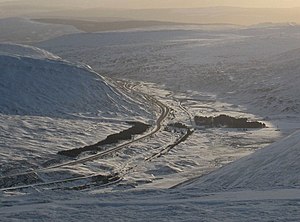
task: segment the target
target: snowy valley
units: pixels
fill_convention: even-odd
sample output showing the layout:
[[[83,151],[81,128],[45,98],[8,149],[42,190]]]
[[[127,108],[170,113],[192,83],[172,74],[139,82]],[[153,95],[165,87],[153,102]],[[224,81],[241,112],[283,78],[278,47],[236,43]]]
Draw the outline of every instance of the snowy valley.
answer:
[[[300,62],[300,26],[293,24],[264,24],[250,27],[194,26],[151,27],[143,29],[93,33],[84,33],[72,27],[50,26],[57,31],[43,36],[37,40],[30,36],[30,41],[19,41],[20,37],[29,34],[20,32],[18,39],[9,41],[0,34],[0,91],[0,221],[187,221],[300,221],[300,140],[299,136],[300,124]],[[266,127],[256,128],[203,127],[195,122],[195,116],[207,117],[225,115],[260,123]],[[37,32],[44,33],[44,25],[26,20],[26,24]],[[73,156],[60,154],[75,149],[86,150]],[[25,19],[0,20],[14,24]]]

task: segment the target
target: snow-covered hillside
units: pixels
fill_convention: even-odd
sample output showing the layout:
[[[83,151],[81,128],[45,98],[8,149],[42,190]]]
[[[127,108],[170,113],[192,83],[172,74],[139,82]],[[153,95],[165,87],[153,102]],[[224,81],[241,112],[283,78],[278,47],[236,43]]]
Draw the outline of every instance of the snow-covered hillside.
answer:
[[[299,62],[300,54],[300,50],[296,49],[272,56],[258,63],[251,62],[241,65],[229,65],[223,70],[222,74],[230,79],[228,86],[232,87],[230,92],[228,87],[224,90],[228,92],[226,98],[232,101],[238,101],[242,104],[247,104],[248,109],[255,110],[263,115],[281,114],[298,115],[300,111],[300,91],[298,90],[300,83],[300,66]]]
[[[84,66],[75,65],[59,59],[53,55],[42,50],[34,48],[2,44],[0,47],[0,65],[1,69],[0,78],[1,85],[0,86],[1,97],[0,106],[0,112],[4,114],[19,115],[59,116],[77,114],[81,113],[90,115],[101,116],[119,115],[132,116],[138,113],[146,114],[141,108],[129,98],[112,88],[101,76]],[[9,55],[13,50],[14,54]]]
[[[29,58],[36,59],[61,60],[61,58],[45,50],[35,47],[27,45],[18,44],[10,43],[0,43],[0,55],[13,56],[27,57]]]
[[[88,64],[97,70],[112,76],[154,82],[162,84],[175,91],[181,91],[192,90],[216,94],[218,98],[245,106],[257,115],[267,116],[271,113],[276,115],[289,114],[293,115],[298,113],[300,106],[298,84],[299,86],[299,65],[296,58],[300,55],[295,49],[299,48],[300,42],[300,26],[287,24],[271,24],[266,26],[223,30],[205,30],[201,29],[181,30],[169,30],[136,32],[85,34],[76,34],[62,37],[39,43],[37,45],[72,61],[80,61]]]
[[[63,25],[47,24],[36,22],[26,18],[12,17],[14,18],[6,18],[0,19],[0,42],[16,42],[20,43],[40,41],[46,40],[55,37],[67,34],[77,33],[81,31],[77,30],[74,26]]]
[[[242,159],[208,175],[189,185],[169,190],[118,191],[107,193],[95,190],[88,190],[84,192],[68,191],[46,191],[41,194],[37,192],[22,196],[15,196],[0,204],[0,212],[5,219],[21,219],[25,221],[32,221],[34,217],[41,217],[48,221],[56,220],[61,221],[70,220],[79,221],[84,218],[93,221],[105,220],[114,221],[211,221],[226,221],[230,222],[253,221],[299,221],[300,217],[299,204],[300,193],[299,184],[299,148],[300,144],[299,131],[294,134],[271,146],[252,155]],[[11,194],[6,192],[6,196]]]
[[[283,189],[300,188],[300,177],[299,173],[300,169],[300,164],[299,160],[300,156],[300,131],[298,131],[280,141],[273,144],[268,147],[258,151],[251,155],[245,157],[218,170],[200,178],[195,182],[187,187],[192,190],[194,189],[198,192],[219,192],[231,190],[245,190],[249,189],[256,190]]]
[[[85,65],[72,64],[48,52],[33,47],[9,44],[0,44],[0,147],[0,175],[32,167],[36,168],[48,160],[59,151],[81,147],[95,143],[111,134],[130,127],[124,122],[137,119],[147,121],[150,115],[142,103],[133,101],[134,99],[122,93],[112,86],[101,76]]]

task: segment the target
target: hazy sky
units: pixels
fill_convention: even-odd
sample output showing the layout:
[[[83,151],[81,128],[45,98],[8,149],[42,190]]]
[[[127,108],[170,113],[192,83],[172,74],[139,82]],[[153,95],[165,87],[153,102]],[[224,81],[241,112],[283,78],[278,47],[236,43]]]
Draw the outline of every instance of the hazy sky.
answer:
[[[80,5],[86,7],[98,7],[121,8],[182,8],[204,7],[213,6],[226,6],[249,7],[260,7],[269,8],[280,7],[278,8],[300,7],[300,0],[58,0],[18,0],[22,2],[26,2],[35,1],[37,5],[43,3],[50,4],[56,2],[74,5]],[[15,1],[13,0],[0,0],[0,2],[11,1]]]
[[[226,6],[249,7],[267,7],[265,8],[274,7],[300,7],[300,0],[103,0],[95,0],[98,4],[102,4],[99,2],[103,2],[103,6],[112,7],[116,7],[116,4],[118,7],[139,8],[156,8],[165,7],[169,8],[180,7],[188,8],[193,7],[197,7],[220,6]]]

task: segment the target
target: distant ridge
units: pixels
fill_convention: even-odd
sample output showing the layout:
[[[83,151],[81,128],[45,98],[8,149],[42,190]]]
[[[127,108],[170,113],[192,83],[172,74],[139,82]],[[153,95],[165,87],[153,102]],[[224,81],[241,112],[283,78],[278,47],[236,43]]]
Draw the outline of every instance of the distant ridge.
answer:
[[[112,9],[94,8],[86,9],[64,10],[59,12],[43,13],[38,13],[34,15],[34,18],[49,18],[57,17],[61,18],[82,20],[87,18],[96,20],[96,19],[117,17],[129,20],[143,21],[154,21],[169,22],[195,24],[225,24],[248,25],[270,22],[277,23],[284,23],[291,22],[300,23],[300,8],[250,8],[228,7],[223,7],[194,8],[186,8],[180,9],[176,8],[148,9]]]
[[[33,21],[38,21],[36,22],[55,24],[67,25],[72,26],[82,31],[87,32],[93,32],[110,31],[126,29],[144,28],[148,27],[159,26],[168,26],[183,25],[187,25],[186,23],[165,22],[157,21],[111,21],[103,22],[82,20],[62,19],[45,18],[43,19],[33,19]],[[190,25],[196,25],[191,23]]]

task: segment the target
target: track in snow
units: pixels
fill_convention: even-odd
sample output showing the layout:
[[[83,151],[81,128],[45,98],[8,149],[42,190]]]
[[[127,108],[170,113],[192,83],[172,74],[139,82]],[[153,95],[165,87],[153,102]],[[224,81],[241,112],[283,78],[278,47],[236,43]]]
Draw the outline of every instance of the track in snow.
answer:
[[[1,180],[8,178],[16,177],[31,174],[37,174],[37,173],[59,168],[67,166],[71,166],[81,164],[101,158],[121,150],[126,147],[133,143],[138,142],[152,136],[161,130],[163,121],[168,117],[170,112],[170,108],[152,96],[141,92],[138,94],[143,94],[144,98],[148,100],[151,104],[155,104],[159,107],[161,112],[160,115],[156,121],[156,125],[152,131],[134,140],[119,145],[115,147],[99,153],[94,155],[83,158],[77,160],[71,161],[40,169],[28,171],[26,172],[10,175],[4,177],[0,177]],[[39,183],[12,187],[1,188],[0,191],[6,191],[20,189],[28,188],[36,186],[43,186],[52,184],[72,181],[85,179],[90,178],[97,175],[92,175],[92,176],[72,178],[63,180],[53,181],[43,183]],[[134,89],[125,84],[123,89],[126,89],[132,91]]]

